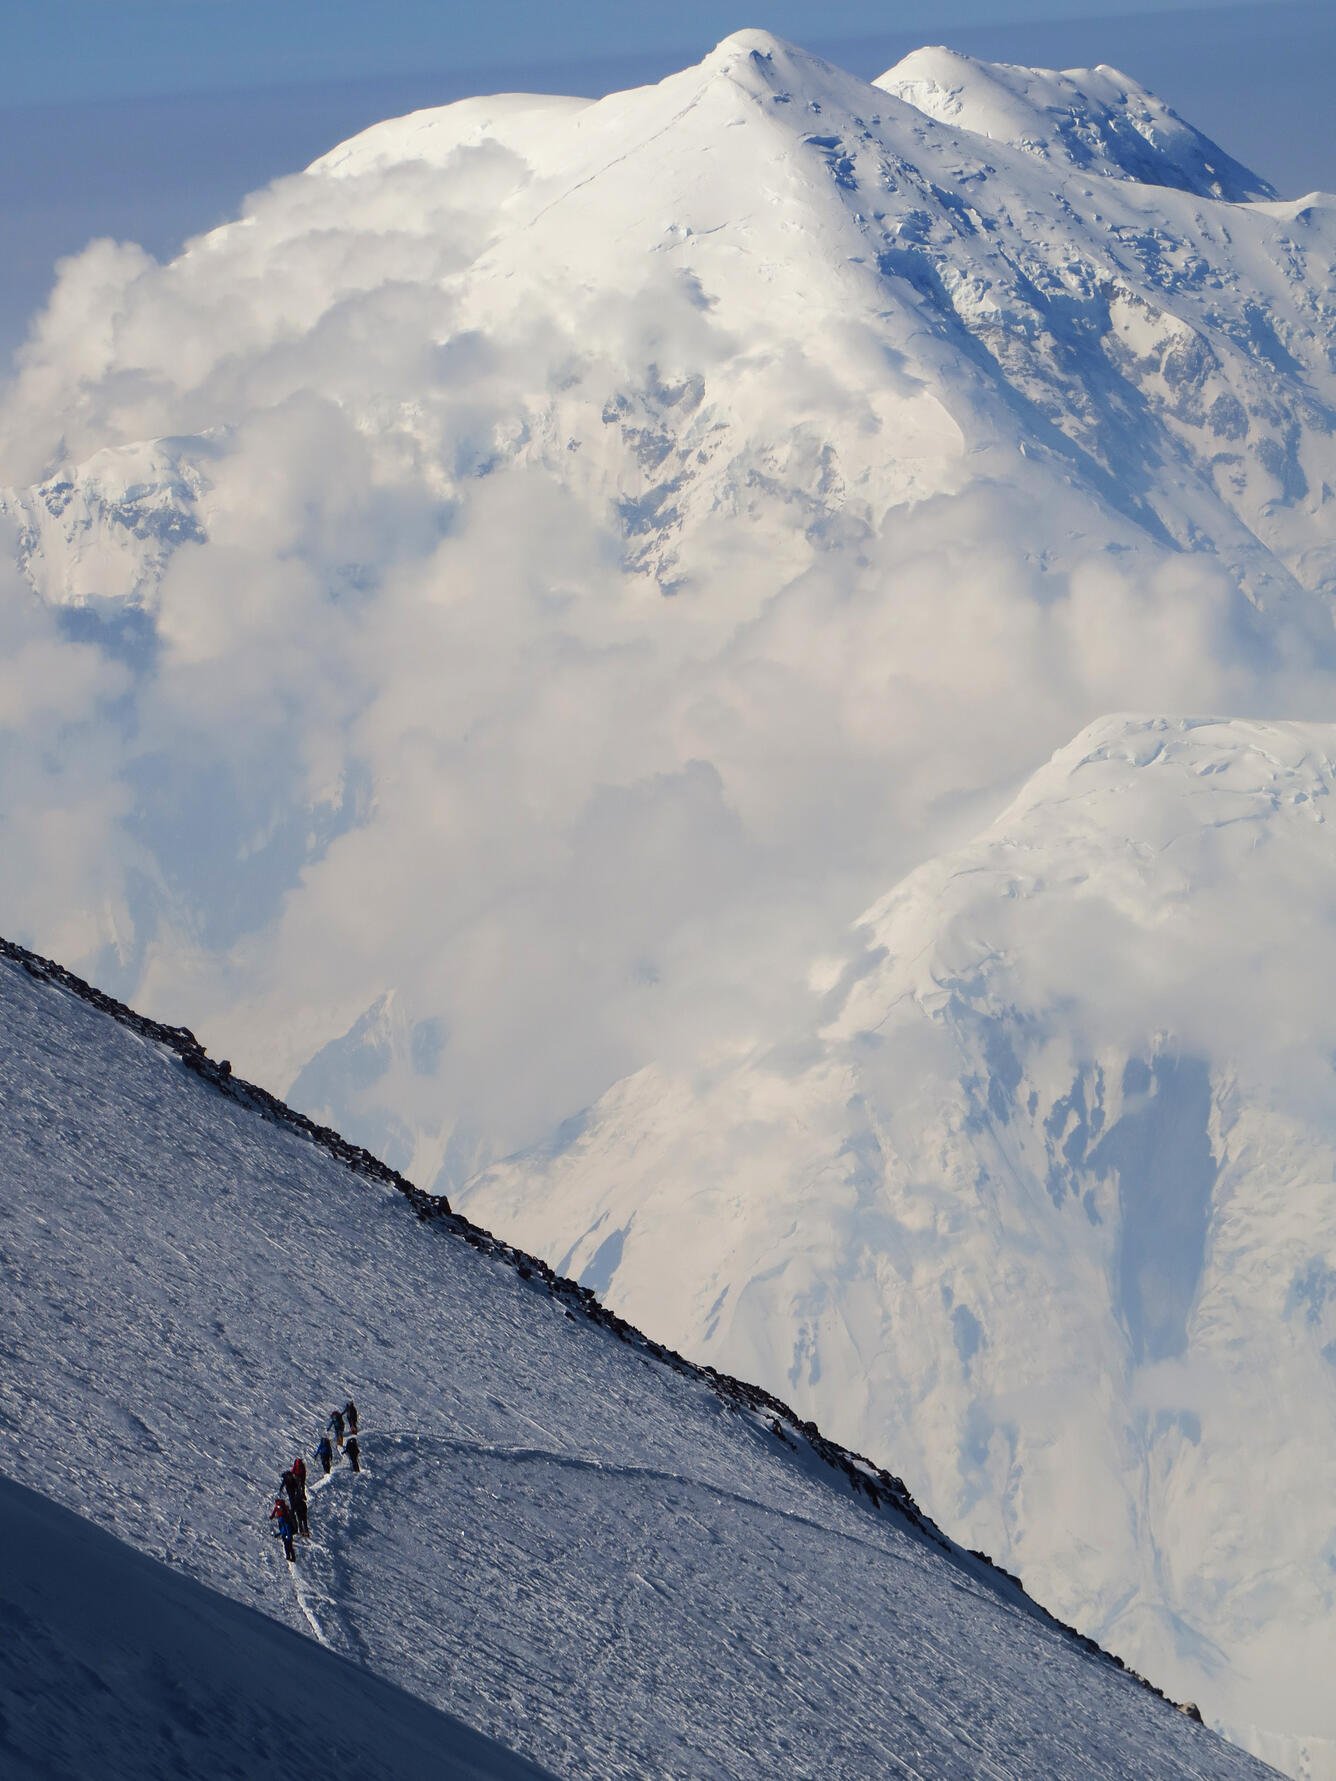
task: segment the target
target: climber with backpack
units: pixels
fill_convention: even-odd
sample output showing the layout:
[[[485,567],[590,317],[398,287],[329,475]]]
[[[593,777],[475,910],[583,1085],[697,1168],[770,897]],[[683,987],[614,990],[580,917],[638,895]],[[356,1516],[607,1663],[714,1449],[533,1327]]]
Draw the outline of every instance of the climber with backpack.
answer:
[[[274,1506],[270,1513],[269,1520],[278,1522],[277,1534],[282,1540],[288,1564],[295,1564],[294,1538],[296,1531],[296,1526],[290,1506],[283,1496],[279,1495],[275,1500]]]
[[[360,1448],[357,1435],[350,1435],[345,1445],[345,1454],[353,1471],[360,1472]]]
[[[350,1398],[345,1406],[344,1415],[350,1432],[354,1437],[359,1433],[358,1414],[355,1402]]]
[[[328,1436],[323,1435],[315,1451],[315,1456],[321,1463],[324,1475],[328,1476],[331,1470],[333,1455],[333,1451]]]
[[[297,1475],[295,1466],[283,1474],[282,1485],[288,1501],[298,1529],[303,1537],[309,1538],[308,1505],[304,1481]]]
[[[341,1453],[343,1449],[345,1424],[343,1413],[336,1408],[332,1413],[327,1426],[333,1433],[335,1445]]]

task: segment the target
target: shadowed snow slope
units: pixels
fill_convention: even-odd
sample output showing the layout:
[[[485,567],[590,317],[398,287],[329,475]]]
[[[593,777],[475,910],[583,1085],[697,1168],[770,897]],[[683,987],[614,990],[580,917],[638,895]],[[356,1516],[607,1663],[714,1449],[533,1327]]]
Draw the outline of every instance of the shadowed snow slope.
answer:
[[[1051,1621],[999,1573],[940,1539],[886,1475],[842,1458],[776,1406],[687,1368],[452,1216],[416,1217],[428,1208],[272,1118],[236,1078],[207,1081],[181,1033],[165,1045],[8,959],[0,963],[0,1449],[2,1468],[189,1576],[285,1620],[566,1777],[1022,1777],[1247,1777],[1263,1770]],[[352,1389],[362,1407],[364,1472],[340,1465],[311,1491],[312,1536],[291,1573],[266,1535],[264,1516],[276,1469],[323,1426],[328,1403]],[[179,1604],[178,1577],[151,1586]]]
[[[429,1774],[445,1781],[543,1781],[542,1771],[439,1711],[289,1630],[132,1549],[38,1494],[0,1477],[0,1617],[0,1765],[9,1781],[49,1781],[53,1777],[92,1775],[103,1781],[148,1781],[205,1774],[244,1781],[290,1781],[326,1750],[338,1770],[374,1781],[418,1781]]]
[[[1333,1012],[1336,726],[1108,718],[1062,749],[978,839],[917,871],[864,917],[851,956],[813,971],[824,996],[805,1031],[708,1070],[636,1074],[601,1098],[562,1146],[496,1166],[464,1191],[466,1208],[599,1288],[624,1315],[654,1319],[668,1341],[781,1391],[847,1441],[892,1453],[935,1515],[1021,1572],[1044,1600],[1276,1760],[1329,1775],[1336,1737],[1328,1664],[1336,1607],[1330,1507],[1336,1482],[1336,1016]]]

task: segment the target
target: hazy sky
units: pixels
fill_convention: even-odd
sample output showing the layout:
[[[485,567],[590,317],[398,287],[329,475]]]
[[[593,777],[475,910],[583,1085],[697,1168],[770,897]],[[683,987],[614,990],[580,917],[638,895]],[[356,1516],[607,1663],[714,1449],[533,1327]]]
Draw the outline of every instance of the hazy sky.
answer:
[[[344,79],[524,62],[569,60],[652,51],[699,51],[741,26],[759,25],[801,42],[900,31],[940,34],[943,29],[1012,23],[1037,16],[1072,21],[1107,14],[1160,14],[1210,0],[1178,0],[1173,8],[1152,0],[943,0],[820,0],[769,0],[761,7],[738,0],[680,0],[671,8],[626,5],[625,0],[493,0],[486,7],[464,6],[453,0],[203,0],[32,0],[12,11],[6,25],[6,56],[0,71],[0,101],[14,103],[191,91],[275,81]]]
[[[1156,6],[1144,0],[905,0],[889,6],[862,0],[779,0],[744,7],[732,0],[684,0],[670,11],[599,0],[499,0],[481,9],[444,0],[107,0],[22,0],[7,12],[0,70],[0,363],[8,357],[51,285],[54,262],[100,234],[138,241],[159,257],[234,212],[243,196],[379,118],[482,91],[525,89],[596,94],[655,80],[703,54],[726,32],[749,23],[776,30],[870,78],[923,41],[942,41],[983,57],[1062,67],[1110,61],[1140,79],[1286,194],[1336,187],[1336,140],[1329,123],[1329,95],[1336,80],[1336,7],[1327,0],[1256,0],[1244,6]]]

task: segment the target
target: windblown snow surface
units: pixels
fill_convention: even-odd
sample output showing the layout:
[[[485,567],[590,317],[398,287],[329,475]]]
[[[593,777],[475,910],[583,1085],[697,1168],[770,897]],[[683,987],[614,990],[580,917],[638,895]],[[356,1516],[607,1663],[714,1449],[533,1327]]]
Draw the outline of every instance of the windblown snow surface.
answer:
[[[812,1776],[1244,1778],[1265,1771],[1051,1621],[999,1573],[944,1541],[869,1464],[827,1465],[817,1436],[682,1366],[475,1232],[471,1248],[451,1217],[420,1220],[418,1202],[262,1114],[235,1078],[208,1080],[165,1046],[7,959],[0,963],[0,1466],[181,1574],[147,1585],[175,1615],[197,1613],[203,1642],[238,1624],[181,1585],[188,1578],[273,1615],[565,1777]],[[340,1465],[311,1491],[312,1536],[290,1574],[263,1520],[277,1468],[305,1448],[348,1389],[362,1409],[364,1472]],[[43,1616],[57,1627],[81,1554],[93,1589],[110,1567],[141,1589],[145,1573],[97,1541],[61,1544]],[[111,1688],[108,1714],[133,1716],[116,1676],[137,1688],[130,1636],[118,1661],[86,1626],[75,1641]],[[271,1648],[275,1692],[320,1668],[249,1632],[228,1661],[242,1672]],[[5,1702],[0,1736],[21,1735],[33,1701]],[[355,1714],[374,1692],[349,1681],[342,1711]],[[102,1602],[94,1625],[114,1637],[115,1605]],[[72,1665],[71,1692],[93,1684]]]
[[[1321,194],[1286,200],[1117,70],[1024,71],[925,49],[871,86],[756,30],[658,86],[600,100],[487,97],[381,124],[262,194],[167,266],[106,241],[66,264],[0,401],[0,500],[13,549],[0,599],[0,927],[208,1039],[213,1048],[441,1192],[475,1179],[472,1205],[691,1350],[757,1376],[875,1454],[894,1453],[935,1514],[1279,1763],[1336,1776],[1328,1652],[1334,1623],[1331,1182],[1336,927],[1322,798],[1335,711],[1336,211]],[[1223,713],[1219,725],[1094,729],[1109,711]],[[892,933],[849,928],[894,885]],[[986,826],[1057,750],[1001,832]]]
[[[241,1781],[276,1781],[324,1764],[377,1781],[540,1781],[544,1772],[373,1674],[127,1545],[39,1495],[0,1477],[0,1616],[0,1762],[8,1781],[44,1781],[83,1774],[104,1781],[148,1781],[205,1774]]]

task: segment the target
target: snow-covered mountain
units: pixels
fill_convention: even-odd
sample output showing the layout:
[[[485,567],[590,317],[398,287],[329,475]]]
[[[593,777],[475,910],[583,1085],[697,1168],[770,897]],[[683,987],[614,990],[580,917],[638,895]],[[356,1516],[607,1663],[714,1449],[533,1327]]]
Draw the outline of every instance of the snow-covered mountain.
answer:
[[[1294,1403],[1325,1402],[1327,1053],[1321,801],[1283,720],[1284,820],[1200,821],[1203,786],[1269,807],[1268,748],[1248,724],[1189,731],[1149,776],[1127,764],[1137,727],[1110,731],[1112,790],[1089,826],[1063,830],[1081,800],[1032,790],[1021,841],[1046,889],[1021,897],[994,862],[962,878],[951,863],[1041,763],[1110,710],[1334,717],[1332,488],[1336,488],[1336,210],[1322,195],[1286,201],[1120,73],[994,68],[926,50],[870,86],[762,32],[743,32],[664,84],[596,102],[495,96],[382,124],[265,192],[167,266],[105,241],[65,266],[0,405],[0,498],[13,552],[0,595],[0,925],[175,1021],[436,1189],[452,1191],[509,1152],[527,1160],[479,1178],[476,1201],[641,1309],[642,1321],[766,1377],[904,1465],[947,1524],[980,1528],[1055,1600],[1155,1673],[1191,1676],[1218,1717],[1294,1739],[1334,1735],[1299,1628],[1330,1625],[1330,1567],[1311,1525],[1332,1477]],[[1164,1374],[1193,1348],[1236,1171],[1249,1180],[1231,1375],[1283,1374],[1233,1491],[1242,1417],[1226,1388]],[[904,961],[956,957],[960,934],[923,886],[957,882],[983,900],[950,907],[994,949],[958,966],[974,1000],[946,1013]],[[641,1232],[687,1194],[702,1236],[673,1227],[681,1280],[643,1271]],[[897,883],[918,911],[904,931],[849,953],[849,922]],[[1294,1457],[1299,1474],[1273,1566],[1255,1490]],[[1125,919],[1090,922],[1082,875],[1108,887],[1153,860]],[[1186,1123],[1167,1192],[1159,1139],[1122,1151],[1172,1103]],[[889,1009],[878,1057],[909,1056],[846,1108]],[[1269,844],[1213,878],[1203,864],[1263,827]],[[1152,1280],[1162,1239],[1178,1259],[1168,1284]]]
[[[206,1058],[185,1031],[154,1028],[12,949],[0,964],[0,1468],[173,1568],[165,1577],[105,1541],[77,1537],[42,1557],[54,1572],[34,1602],[28,1565],[0,1581],[33,1637],[18,1648],[17,1748],[45,1709],[51,1656],[84,1654],[109,1691],[107,1726],[207,1734],[215,1702],[233,1697],[239,1737],[276,1742],[331,1700],[332,1671],[183,1586],[187,1578],[261,1609],[563,1776],[1000,1776],[1259,1777],[1264,1771],[1046,1615],[1006,1576],[938,1535],[890,1475],[839,1451],[765,1395],[695,1369],[604,1313],[590,1296],[448,1213],[328,1132],[316,1132]],[[350,1389],[360,1404],[363,1469],[312,1470],[311,1528],[291,1571],[264,1530],[275,1471],[314,1438]],[[341,1713],[385,1712],[385,1693],[349,1678],[325,1735],[338,1746]],[[86,1590],[109,1578],[124,1590],[70,1630],[81,1572]],[[55,1518],[2,1491],[0,1512],[49,1534]],[[306,1682],[314,1693],[286,1713],[255,1691],[259,1675],[278,1697]],[[384,1769],[423,1736],[422,1718],[408,1713]],[[466,1743],[460,1756],[499,1776],[520,1771]],[[90,1755],[77,1715],[62,1722],[77,1759]],[[145,1600],[168,1616],[152,1630],[137,1623]],[[200,1622],[160,1655],[192,1607]]]
[[[1111,718],[1062,749],[978,839],[920,868],[870,911],[807,1028],[712,1069],[641,1072],[609,1091],[557,1145],[486,1172],[465,1193],[467,1209],[594,1284],[625,1315],[649,1319],[682,1350],[754,1376],[853,1443],[894,1452],[942,1521],[1022,1572],[1044,1600],[1182,1692],[1270,1758],[1327,1774],[1336,1747],[1326,1662],[1336,1617],[1329,1502],[1336,1465],[1336,1016],[1333,1012],[1336,726]]]
[[[308,1099],[448,1188],[492,1155],[533,1141],[632,1068],[777,1030],[803,995],[797,969],[902,872],[962,836],[1054,749],[1107,709],[1323,710],[1330,696],[1336,235],[1327,199],[1284,202],[1128,79],[1106,70],[1047,76],[925,51],[870,86],[761,32],[743,32],[663,85],[589,102],[516,96],[474,100],[379,125],[266,192],[167,266],[104,242],[65,267],[0,408],[0,465],[16,566],[6,602],[5,793],[23,863],[0,880],[8,925],[174,1018],[185,1012],[257,1075],[286,1087],[327,1047]],[[398,1037],[362,1051],[375,1009],[392,1009]]]

